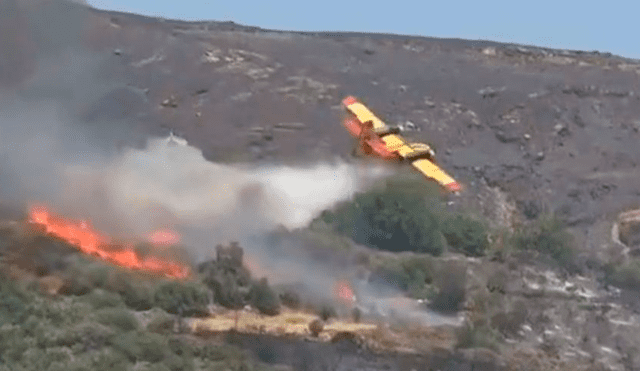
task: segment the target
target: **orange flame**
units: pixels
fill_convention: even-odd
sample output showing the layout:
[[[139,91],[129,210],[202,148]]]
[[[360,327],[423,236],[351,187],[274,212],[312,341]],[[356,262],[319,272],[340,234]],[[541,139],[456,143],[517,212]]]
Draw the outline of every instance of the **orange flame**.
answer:
[[[334,286],[334,296],[339,300],[348,304],[351,304],[356,301],[355,295],[351,286],[348,281],[342,280],[336,282]]]
[[[45,207],[40,206],[31,208],[30,217],[30,222],[44,226],[47,233],[62,239],[75,246],[83,253],[96,256],[105,261],[119,266],[131,269],[145,271],[150,273],[159,274],[174,278],[186,278],[190,273],[189,268],[183,265],[152,256],[141,257],[130,245],[119,246],[111,244],[110,239],[94,230],[87,221],[76,222],[70,221],[58,216],[52,216]]]
[[[157,230],[148,236],[148,241],[155,245],[174,245],[180,242],[180,237],[178,233],[174,231],[167,229],[160,229],[162,230]]]

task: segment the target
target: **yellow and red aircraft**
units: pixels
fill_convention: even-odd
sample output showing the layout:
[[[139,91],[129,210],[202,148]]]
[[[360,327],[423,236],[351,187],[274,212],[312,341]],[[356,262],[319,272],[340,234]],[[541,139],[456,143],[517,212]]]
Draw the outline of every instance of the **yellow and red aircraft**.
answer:
[[[367,107],[352,96],[348,96],[341,101],[349,114],[343,123],[347,130],[358,139],[361,150],[366,154],[377,156],[389,160],[406,161],[428,178],[434,180],[451,192],[456,193],[462,190],[461,185],[454,179],[442,170],[434,161],[434,151],[427,145],[423,143],[410,143],[400,136],[398,128],[391,128],[371,112]]]

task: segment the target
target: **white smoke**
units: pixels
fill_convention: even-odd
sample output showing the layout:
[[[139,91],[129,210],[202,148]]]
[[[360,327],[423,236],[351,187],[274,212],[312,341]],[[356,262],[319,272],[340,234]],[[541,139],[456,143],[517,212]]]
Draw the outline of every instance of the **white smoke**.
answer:
[[[156,138],[149,140],[146,150],[129,149],[102,166],[69,166],[66,172],[65,206],[75,208],[74,214],[91,214],[97,220],[108,221],[108,228],[113,232],[126,232],[142,236],[154,229],[170,226],[187,226],[210,231],[210,238],[223,239],[241,239],[245,235],[267,231],[281,225],[289,229],[304,227],[322,211],[364,189],[386,172],[379,168],[358,166],[340,162],[333,164],[318,164],[308,167],[237,165],[220,164],[207,161],[200,150],[188,145],[176,145],[174,141]]]

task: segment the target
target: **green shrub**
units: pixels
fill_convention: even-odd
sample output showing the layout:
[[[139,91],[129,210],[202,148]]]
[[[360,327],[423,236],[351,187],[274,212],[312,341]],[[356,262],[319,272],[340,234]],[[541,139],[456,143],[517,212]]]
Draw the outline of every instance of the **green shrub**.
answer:
[[[153,306],[152,288],[141,284],[134,284],[129,282],[125,282],[120,285],[118,292],[121,296],[125,304],[130,308],[139,311],[143,311],[151,309]]]
[[[155,305],[171,314],[178,314],[186,316],[203,315],[207,315],[208,294],[208,290],[202,285],[196,283],[188,282],[170,281],[158,287],[155,292],[154,297],[154,301]]]
[[[24,320],[28,313],[28,303],[30,298],[27,292],[25,292],[15,280],[7,275],[3,269],[0,273],[0,326],[9,323],[18,323]]]
[[[106,309],[99,310],[96,314],[96,320],[101,323],[107,326],[114,327],[123,331],[129,331],[137,329],[139,324],[136,318],[129,310],[121,308],[104,308]]]
[[[236,267],[224,262],[220,263],[214,261],[210,261],[200,265],[199,269],[203,277],[202,281],[209,289],[213,291],[215,302],[230,309],[239,309],[245,306],[248,302],[250,289],[252,282],[250,272],[244,267]]]
[[[70,360],[70,356],[65,348],[56,347],[46,349],[30,348],[24,353],[20,363],[28,370],[48,370],[52,366],[59,368],[67,364]]]
[[[102,290],[103,289],[95,289],[91,294],[87,295],[86,300],[96,309],[116,307],[125,306],[121,296],[118,294]]]
[[[165,361],[158,363],[151,363],[141,362],[136,364],[135,367],[135,371],[171,371],[167,365],[166,366]]]
[[[321,217],[323,222],[332,224],[337,231],[351,237],[354,241],[365,245],[389,251],[412,251],[429,253],[435,255],[441,254],[443,250],[442,240],[438,221],[439,217],[433,201],[429,206],[424,199],[424,195],[399,188],[388,187],[384,190],[377,190],[356,195],[353,201],[341,205],[333,212],[325,211]]]
[[[174,327],[175,321],[174,317],[170,316],[165,313],[159,313],[153,317],[150,321],[147,326],[147,330],[154,333],[163,334],[168,334],[172,332]]]
[[[418,299],[430,299],[433,295],[433,286],[429,284],[433,282],[434,269],[435,269],[432,258],[425,256],[413,256],[402,259],[401,264],[408,279],[407,285],[407,289],[413,298]]]
[[[185,357],[178,356],[174,354],[170,354],[165,357],[165,359],[161,364],[169,371],[193,371],[195,368],[195,364],[193,358]],[[156,371],[156,368],[151,370]]]
[[[119,351],[111,347],[104,347],[90,354],[90,361],[91,366],[86,368],[95,371],[116,371],[131,370],[131,364],[125,355]]]
[[[4,362],[19,361],[26,350],[30,348],[31,345],[24,330],[18,325],[6,325],[0,326],[0,358]]]
[[[107,284],[109,278],[110,272],[112,268],[103,263],[95,262],[87,267],[84,274],[87,276],[93,287],[104,288]]]
[[[131,361],[136,361],[159,362],[163,360],[166,354],[170,353],[166,338],[157,334],[139,331],[131,331],[117,335],[111,340],[111,344],[114,348],[122,353]]]
[[[622,288],[634,290],[640,290],[640,260],[635,259],[621,265],[611,266],[606,267],[606,281],[610,284]]]
[[[469,256],[483,256],[489,245],[486,229],[480,222],[469,217],[461,215],[455,215],[446,219],[442,227],[442,232],[449,245]]]
[[[414,255],[400,258],[386,258],[372,262],[371,273],[369,278],[370,282],[376,282],[385,284],[395,288],[417,294],[425,289],[427,284],[429,284],[433,281],[434,271],[434,264],[431,257],[425,256]]]
[[[3,290],[4,291],[0,291],[0,326],[7,323],[18,323],[24,319],[27,313],[27,307],[24,301],[23,297],[12,292]]]
[[[194,348],[194,356],[207,360],[216,362],[221,361],[227,359],[237,359],[242,357],[242,351],[238,348],[233,346],[227,345],[223,345],[206,344]]]
[[[120,331],[119,327],[115,329],[99,323],[85,322],[69,328],[67,337],[70,341],[74,341],[78,351],[83,352],[98,350],[103,348],[107,344],[109,339],[115,334],[116,330]]]
[[[193,356],[194,350],[192,346],[188,344],[183,340],[178,338],[170,338],[168,344],[170,349],[173,354],[166,357],[164,363],[168,367],[170,371],[189,371],[194,369],[194,365]]]
[[[263,278],[253,285],[250,292],[251,304],[262,313],[268,315],[277,315],[280,311],[280,302],[276,294],[269,286],[266,278]]]
[[[371,283],[384,284],[400,290],[407,290],[409,287],[409,282],[411,281],[411,277],[405,270],[400,260],[394,258],[384,259],[373,268],[369,280]]]
[[[573,244],[573,239],[570,233],[566,229],[561,221],[553,215],[546,215],[541,217],[534,223],[522,229],[514,234],[514,245],[519,249],[536,251],[551,257],[563,267],[567,269],[575,269],[575,251]]]
[[[496,331],[487,326],[481,326],[477,327],[467,323],[460,328],[456,330],[456,341],[457,339],[456,348],[486,348],[499,351],[499,342],[500,338]]]
[[[343,235],[335,233],[332,229],[325,225],[321,228],[312,226],[308,229],[304,229],[293,232],[293,235],[299,238],[302,245],[303,245],[310,249],[331,252],[340,252],[349,251],[352,246],[352,241],[347,237]]]

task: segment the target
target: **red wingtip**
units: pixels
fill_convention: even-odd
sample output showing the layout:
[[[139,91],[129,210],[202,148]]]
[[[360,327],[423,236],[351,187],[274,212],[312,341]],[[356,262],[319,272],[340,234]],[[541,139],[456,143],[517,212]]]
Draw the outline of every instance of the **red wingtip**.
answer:
[[[446,187],[450,192],[455,193],[460,192],[462,189],[461,184],[457,182],[453,182],[448,184],[447,183]]]
[[[348,106],[352,104],[357,103],[357,99],[356,98],[352,96],[349,96],[343,99],[343,104],[346,106]]]

